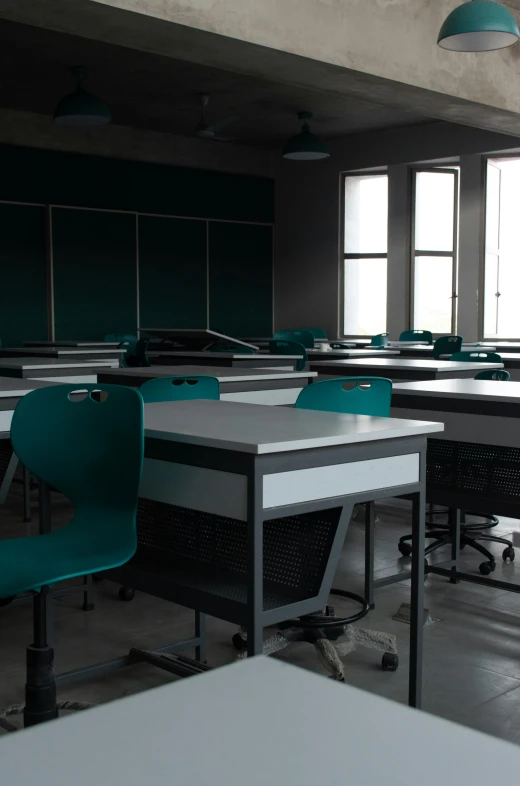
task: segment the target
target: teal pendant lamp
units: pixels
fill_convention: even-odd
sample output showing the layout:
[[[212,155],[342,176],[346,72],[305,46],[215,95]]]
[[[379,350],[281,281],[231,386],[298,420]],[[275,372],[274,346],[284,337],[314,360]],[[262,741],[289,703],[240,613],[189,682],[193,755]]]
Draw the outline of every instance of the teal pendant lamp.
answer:
[[[316,160],[328,158],[329,154],[322,140],[311,132],[307,121],[311,120],[314,115],[310,112],[298,112],[298,118],[304,121],[301,133],[289,140],[286,144],[283,151],[283,158],[291,160]]]
[[[476,52],[491,51],[506,48],[516,43],[520,37],[520,31],[515,18],[509,9],[494,0],[471,0],[455,8],[446,19],[441,28],[438,39],[438,45],[445,49],[462,52]]]
[[[88,92],[83,85],[83,81],[87,74],[87,69],[83,67],[75,67],[70,70],[75,74],[78,80],[76,92],[67,95],[59,101],[54,113],[54,121],[60,125],[71,126],[98,126],[108,124],[111,120],[111,115],[107,106],[95,96]]]

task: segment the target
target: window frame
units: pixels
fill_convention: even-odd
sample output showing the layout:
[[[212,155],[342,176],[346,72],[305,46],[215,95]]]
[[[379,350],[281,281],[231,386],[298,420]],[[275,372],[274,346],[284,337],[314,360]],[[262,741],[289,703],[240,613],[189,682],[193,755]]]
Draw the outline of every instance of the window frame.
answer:
[[[383,253],[345,253],[345,195],[347,178],[354,177],[377,177],[386,176],[387,180],[387,184],[389,187],[389,177],[388,168],[366,171],[351,171],[343,173],[340,178],[340,239],[339,270],[340,296],[338,305],[340,313],[338,323],[341,327],[341,338],[363,339],[368,337],[364,334],[345,334],[345,261],[351,259],[387,259],[387,275],[388,273],[388,210],[387,215],[387,251]],[[385,321],[385,323],[388,319],[388,312]]]
[[[416,257],[440,257],[453,259],[452,272],[451,319],[450,333],[456,335],[458,315],[458,278],[459,256],[459,217],[460,187],[460,173],[459,168],[446,166],[440,167],[431,166],[427,167],[411,167],[412,173],[410,216],[410,287],[409,310],[409,322],[411,329],[423,329],[422,327],[414,324],[415,310],[415,281]],[[448,173],[454,175],[454,197],[453,236],[452,251],[437,251],[415,248],[416,234],[415,230],[416,220],[416,189],[417,177],[418,173]],[[446,333],[433,333],[434,337],[438,337]]]

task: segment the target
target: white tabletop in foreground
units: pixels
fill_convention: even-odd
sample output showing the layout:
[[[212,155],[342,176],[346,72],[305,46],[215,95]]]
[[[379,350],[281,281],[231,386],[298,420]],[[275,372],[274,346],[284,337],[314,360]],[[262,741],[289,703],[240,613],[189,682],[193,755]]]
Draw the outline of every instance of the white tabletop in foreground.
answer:
[[[306,379],[318,376],[317,372],[307,371],[298,372],[290,370],[262,368],[258,369],[254,368],[241,369],[236,367],[207,366],[163,366],[162,365],[139,368],[127,368],[104,372],[104,376],[110,375],[116,383],[119,377],[140,377],[144,379],[168,376],[210,376],[218,378],[219,382],[241,382],[301,379]]]
[[[220,401],[197,400],[176,402],[145,404],[145,435],[185,443],[257,454],[263,454],[351,444],[425,434],[444,430],[441,423],[388,418],[379,418],[356,415]]]
[[[52,381],[51,377],[48,382],[44,381],[39,381],[32,379],[24,379],[0,376],[0,398],[10,398],[21,397],[35,389],[47,387],[58,383]]]
[[[312,361],[312,367],[331,366],[339,368],[343,366],[348,367],[364,368],[377,367],[392,369],[403,369],[407,370],[444,372],[457,371],[467,371],[503,368],[503,363],[471,362],[428,359],[400,358],[364,358],[349,360],[334,360]]]
[[[444,380],[421,381],[402,383],[393,383],[393,394],[413,396],[435,397],[490,400],[498,402],[515,402],[520,403],[520,382],[464,379],[448,379]]]
[[[504,782],[514,784],[520,767],[520,748],[467,728],[278,661],[259,656],[123,699],[0,739],[3,782],[15,786],[34,786],[35,776],[53,786],[71,786],[87,786],[106,784],[110,786],[237,786],[331,786],[432,786],[460,784],[461,754],[464,758],[464,782],[473,786],[488,786],[496,782],[498,766]]]
[[[33,357],[62,357],[66,359],[70,357],[75,358],[83,355],[92,356],[102,359],[107,355],[113,358],[116,354],[122,356],[126,354],[126,350],[103,345],[99,347],[68,347],[58,346],[30,347],[2,348],[2,353],[8,353],[7,358],[14,357],[29,355],[31,351],[35,353]]]
[[[54,340],[46,340],[42,341],[24,341],[24,347],[29,347],[33,346],[38,347],[67,347],[88,348],[90,347],[103,349],[104,348],[111,349],[118,348],[121,342],[88,341],[68,340],[64,341]]]

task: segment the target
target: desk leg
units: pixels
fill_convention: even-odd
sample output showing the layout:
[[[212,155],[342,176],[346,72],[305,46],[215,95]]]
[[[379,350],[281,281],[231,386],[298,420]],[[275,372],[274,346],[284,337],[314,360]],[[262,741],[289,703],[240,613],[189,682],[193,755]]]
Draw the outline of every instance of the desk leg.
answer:
[[[200,662],[206,662],[207,658],[206,649],[206,615],[198,611],[195,611],[195,636],[200,639],[200,644],[195,649],[195,659]]]
[[[365,597],[371,609],[375,608],[374,597],[374,560],[375,538],[375,505],[373,501],[365,504]]]
[[[421,708],[422,694],[423,625],[424,621],[424,560],[425,538],[425,509],[424,492],[419,492],[413,495],[412,504],[412,566],[411,589],[410,652],[409,677],[409,705],[417,708]]]
[[[262,499],[263,477],[256,474],[248,478],[248,510],[247,533],[248,575],[247,588],[247,653],[249,657],[263,653],[263,516]]]
[[[459,583],[455,576],[455,575],[459,568],[460,542],[461,520],[461,513],[460,509],[450,508],[448,512],[450,531],[452,540],[451,547],[451,558],[453,562],[453,565],[451,569],[453,575],[450,579],[450,583],[455,584]]]

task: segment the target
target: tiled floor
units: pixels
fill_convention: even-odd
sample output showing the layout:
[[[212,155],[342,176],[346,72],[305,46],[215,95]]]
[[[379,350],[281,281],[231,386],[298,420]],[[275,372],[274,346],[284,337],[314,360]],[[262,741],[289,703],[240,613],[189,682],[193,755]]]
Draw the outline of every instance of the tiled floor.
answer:
[[[424,709],[520,744],[520,595],[466,583],[451,586],[444,578],[429,576],[426,582],[426,605],[439,621],[425,629]],[[80,594],[54,601],[56,664],[58,672],[121,655],[132,646],[151,648],[191,635],[194,615],[181,607],[140,594],[129,604],[118,600],[118,587],[105,581],[95,586],[96,608],[86,613],[80,609]],[[397,635],[400,652],[400,669],[395,673],[381,671],[379,653],[359,649],[344,658],[347,682],[401,702],[407,701],[408,626],[391,618],[401,604],[409,600],[409,582],[402,582],[377,591],[375,610],[360,624]],[[31,605],[27,604],[0,608],[0,707],[23,700],[24,649],[31,639]],[[98,679],[91,679],[60,688],[60,698],[71,698],[98,703],[158,685],[171,678],[165,673],[141,664]],[[409,531],[409,507],[403,502],[378,506],[376,569],[378,576],[408,567],[408,561],[400,557],[396,545],[399,536]],[[364,525],[352,521],[335,585],[362,593],[364,565]],[[236,655],[230,641],[235,627],[211,617],[208,621],[208,663],[216,666],[233,661]],[[0,537],[10,537],[26,533],[21,519],[22,502],[19,488],[14,488],[6,505],[0,511]],[[324,672],[311,645],[295,643],[277,656],[309,669]],[[497,547],[497,569],[493,576],[519,583],[520,555],[518,563],[503,565],[500,557],[503,547]],[[72,513],[69,504],[55,500],[54,517],[57,522],[66,522]],[[467,549],[463,552],[464,570],[477,571],[481,558]],[[510,534],[513,528],[520,529],[520,522],[503,520],[499,531]],[[349,609],[347,602],[334,597],[333,604],[338,612]]]

